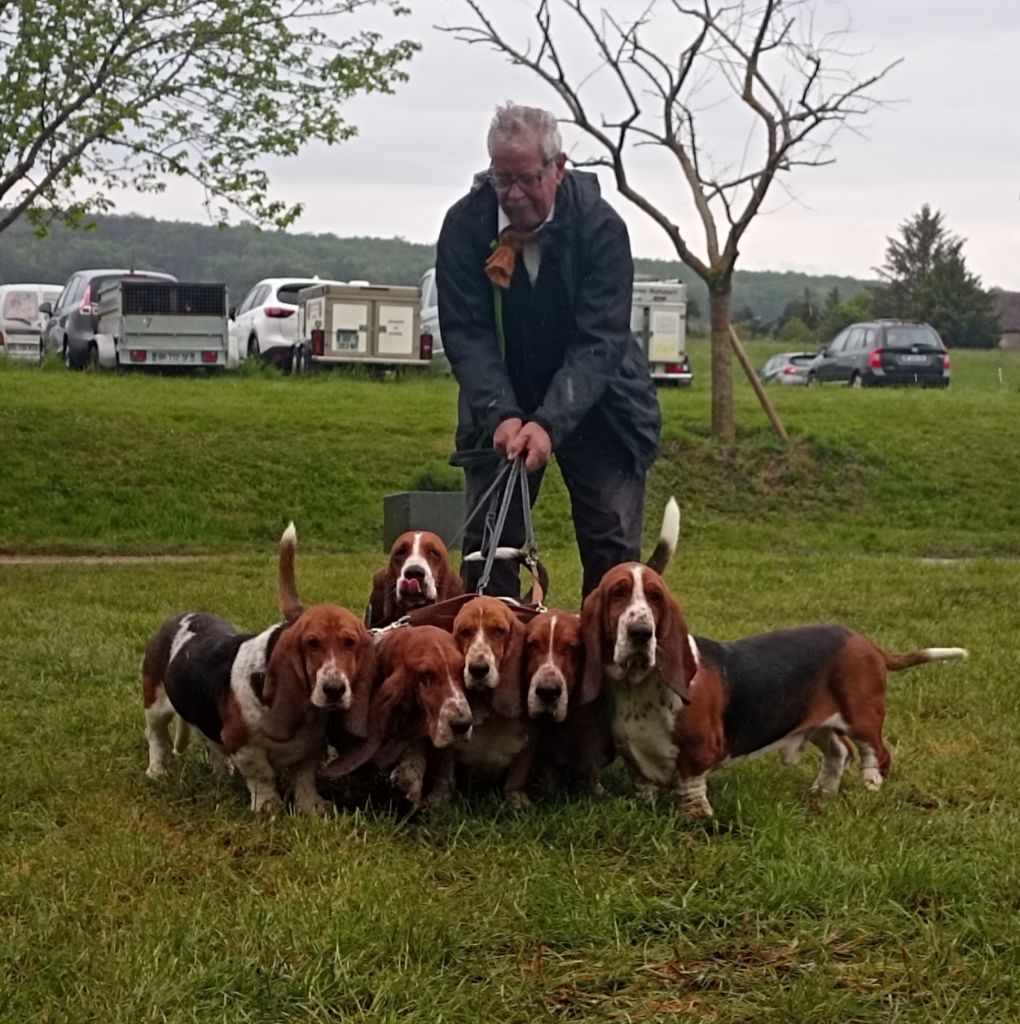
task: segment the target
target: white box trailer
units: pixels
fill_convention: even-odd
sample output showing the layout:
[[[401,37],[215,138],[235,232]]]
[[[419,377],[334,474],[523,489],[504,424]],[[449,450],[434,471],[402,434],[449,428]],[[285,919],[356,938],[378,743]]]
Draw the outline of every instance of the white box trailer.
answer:
[[[686,285],[678,281],[653,281],[634,283],[631,323],[633,333],[646,354],[655,382],[672,384],[676,386],[690,386],[693,376],[686,350]]]
[[[303,289],[298,296],[298,334],[305,359],[313,365],[362,364],[374,367],[428,368],[432,355],[431,338],[423,339],[420,329],[420,289],[415,286],[375,285],[355,282],[346,285],[322,284]]]

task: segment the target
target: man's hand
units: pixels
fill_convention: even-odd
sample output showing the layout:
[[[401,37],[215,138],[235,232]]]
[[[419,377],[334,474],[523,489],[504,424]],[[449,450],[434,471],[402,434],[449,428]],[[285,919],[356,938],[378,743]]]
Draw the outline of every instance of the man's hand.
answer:
[[[512,417],[501,422],[494,432],[492,443],[494,449],[501,455],[508,456],[508,447],[520,432],[523,426],[523,421],[519,418]]]
[[[509,459],[513,459],[521,454],[525,454],[525,468],[529,473],[544,467],[548,463],[552,450],[552,443],[548,432],[539,424],[535,422],[529,422],[520,429],[507,446],[506,454]]]

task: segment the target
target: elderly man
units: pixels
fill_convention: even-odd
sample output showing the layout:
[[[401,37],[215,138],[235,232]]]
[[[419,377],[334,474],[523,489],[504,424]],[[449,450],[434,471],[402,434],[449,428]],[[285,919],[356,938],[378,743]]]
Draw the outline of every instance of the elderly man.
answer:
[[[567,169],[558,128],[552,113],[509,103],[496,111],[488,133],[489,170],[477,176],[470,192],[447,212],[438,243],[437,266],[440,323],[445,350],[460,388],[458,450],[490,445],[508,459],[524,454],[535,500],[546,464],[554,452],[569,494],[583,573],[583,596],[593,589],[610,566],[639,558],[646,475],[659,450],[660,412],[648,365],[630,330],[633,266],[626,226],[601,195],[595,175]],[[483,495],[497,467],[482,464],[465,469],[469,508]],[[513,596],[519,593],[518,567],[502,563],[492,574],[489,593]],[[523,542],[523,519],[519,501],[511,509],[500,544],[518,546]],[[464,551],[476,550],[481,542],[480,516],[465,536]],[[464,582],[473,589],[477,565],[469,562]]]

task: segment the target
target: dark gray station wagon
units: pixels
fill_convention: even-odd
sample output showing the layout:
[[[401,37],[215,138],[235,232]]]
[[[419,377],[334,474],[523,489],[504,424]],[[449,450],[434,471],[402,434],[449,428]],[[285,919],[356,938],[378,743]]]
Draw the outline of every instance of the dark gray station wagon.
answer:
[[[950,382],[950,357],[938,333],[929,324],[898,320],[877,320],[850,325],[820,350],[809,372],[808,383],[838,382],[857,387],[887,385],[918,385],[932,387],[947,387]]]

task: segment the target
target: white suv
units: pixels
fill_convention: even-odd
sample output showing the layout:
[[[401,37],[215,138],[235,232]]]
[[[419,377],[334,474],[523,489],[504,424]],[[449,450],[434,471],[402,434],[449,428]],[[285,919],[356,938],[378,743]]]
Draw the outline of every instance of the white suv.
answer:
[[[240,305],[231,314],[229,327],[230,349],[237,353],[237,359],[253,358],[288,366],[297,337],[298,312],[297,297],[300,290],[319,284],[343,284],[347,282],[310,278],[287,277],[263,279],[253,286]]]

